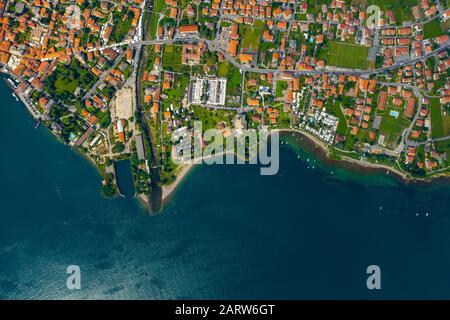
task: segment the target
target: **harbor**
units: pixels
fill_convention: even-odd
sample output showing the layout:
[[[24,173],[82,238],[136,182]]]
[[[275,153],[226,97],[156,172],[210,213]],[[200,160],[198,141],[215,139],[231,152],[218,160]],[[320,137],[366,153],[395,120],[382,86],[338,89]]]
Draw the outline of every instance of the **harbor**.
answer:
[[[41,114],[35,107],[32,102],[25,94],[21,93],[16,90],[17,86],[15,82],[9,77],[11,76],[7,76],[3,78],[5,82],[8,86],[13,92],[12,94],[14,98],[18,101],[20,100],[27,109],[32,116],[37,122],[39,124],[44,118]]]

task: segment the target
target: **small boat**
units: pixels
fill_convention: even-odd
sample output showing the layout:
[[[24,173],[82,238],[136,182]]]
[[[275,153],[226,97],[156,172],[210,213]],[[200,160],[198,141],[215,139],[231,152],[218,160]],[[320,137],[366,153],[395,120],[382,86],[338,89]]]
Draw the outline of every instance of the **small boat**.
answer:
[[[19,101],[19,100],[15,93],[12,94],[12,96],[17,100],[15,101]]]
[[[7,78],[7,81],[12,88],[15,88],[15,83],[9,78]]]

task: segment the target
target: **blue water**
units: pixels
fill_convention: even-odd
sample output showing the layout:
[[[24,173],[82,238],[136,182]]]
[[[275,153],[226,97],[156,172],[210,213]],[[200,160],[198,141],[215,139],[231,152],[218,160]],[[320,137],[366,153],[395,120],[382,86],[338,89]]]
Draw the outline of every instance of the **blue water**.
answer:
[[[13,99],[3,83],[0,92],[0,133],[3,141],[0,162],[0,196],[2,207],[0,214],[0,299],[94,298],[117,299],[135,298],[160,299],[195,298],[450,298],[450,189],[447,181],[430,185],[406,185],[383,173],[366,173],[345,169],[319,160],[307,146],[293,148],[292,136],[289,146],[282,145],[279,175],[260,177],[258,168],[251,166],[207,166],[196,168],[176,193],[172,201],[160,215],[150,216],[136,200],[119,197],[109,200],[100,196],[101,180],[95,169],[84,159],[52,137],[43,126],[36,130],[24,107]],[[366,267],[373,264],[381,266],[381,291],[369,291],[366,287]],[[66,267],[73,264],[81,266],[81,290],[71,291],[66,288]]]
[[[131,164],[130,160],[115,161],[115,168],[118,186],[121,195],[129,199],[134,197],[135,193],[133,176],[131,170]]]

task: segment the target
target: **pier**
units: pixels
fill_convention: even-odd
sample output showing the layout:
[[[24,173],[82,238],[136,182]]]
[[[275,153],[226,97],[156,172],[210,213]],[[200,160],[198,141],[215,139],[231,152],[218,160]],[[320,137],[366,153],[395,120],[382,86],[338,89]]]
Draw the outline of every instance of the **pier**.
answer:
[[[17,96],[24,104],[35,120],[38,121],[44,120],[43,116],[39,113],[33,105],[31,101],[24,95],[16,91],[16,94]]]
[[[17,91],[14,82],[9,78],[4,78],[5,81],[10,88],[14,91],[13,94],[16,98],[20,99],[26,107],[35,120],[39,122],[44,119],[40,112],[34,107],[32,102],[23,94]]]

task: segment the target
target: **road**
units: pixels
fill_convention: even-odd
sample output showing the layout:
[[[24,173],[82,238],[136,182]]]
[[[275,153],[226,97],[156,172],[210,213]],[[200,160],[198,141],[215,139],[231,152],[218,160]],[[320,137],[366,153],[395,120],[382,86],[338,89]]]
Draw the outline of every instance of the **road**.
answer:
[[[95,92],[97,88],[100,84],[104,82],[105,79],[115,67],[117,63],[121,61],[125,55],[125,49],[115,60],[112,66],[107,70],[102,73],[99,78],[96,82],[82,98],[82,100],[85,100],[91,97]]]
[[[197,36],[195,37],[183,38],[179,36],[172,39],[157,40],[139,41],[133,42],[129,45],[134,46],[150,45],[161,44],[170,44],[187,42],[188,43],[202,41],[206,43],[210,51],[219,52],[232,64],[243,71],[258,73],[279,73],[277,72],[293,73],[294,75],[335,74],[360,75],[367,75],[378,74],[397,69],[397,68],[417,63],[436,55],[450,47],[450,41],[448,41],[443,45],[427,54],[412,59],[406,60],[400,63],[396,63],[391,66],[368,70],[354,69],[344,69],[332,67],[328,67],[328,69],[322,70],[308,70],[286,69],[281,71],[278,69],[266,69],[254,67],[244,64],[238,62],[225,51],[217,45],[216,41],[202,38]]]

